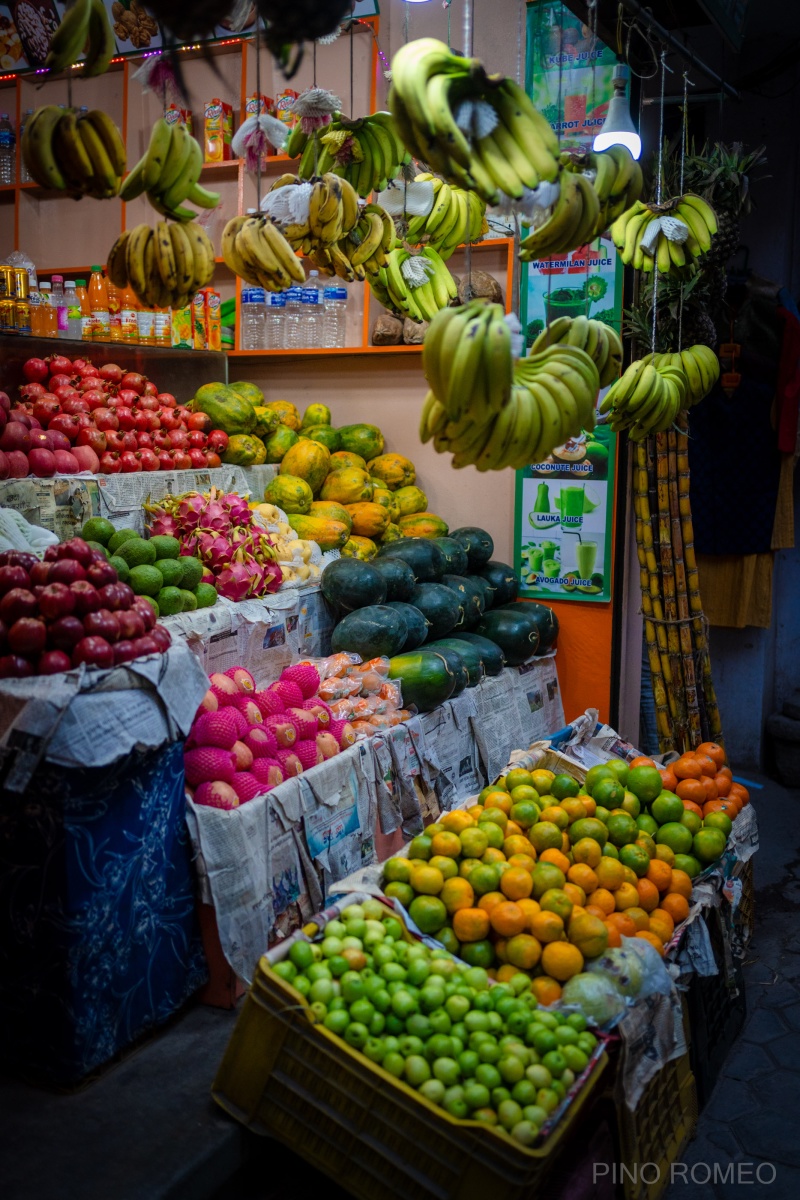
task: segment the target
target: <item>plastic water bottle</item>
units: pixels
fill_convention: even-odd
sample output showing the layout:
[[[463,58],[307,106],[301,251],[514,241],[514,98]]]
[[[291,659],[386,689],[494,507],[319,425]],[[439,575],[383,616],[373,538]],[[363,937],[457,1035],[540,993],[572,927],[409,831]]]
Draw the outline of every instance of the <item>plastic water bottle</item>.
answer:
[[[15,183],[16,162],[15,135],[13,125],[7,113],[1,113],[0,118],[0,185],[10,185]]]
[[[302,325],[303,345],[310,348],[319,348],[322,344],[323,300],[323,290],[318,271],[312,270],[306,285],[303,289],[303,311],[301,320]]]
[[[57,312],[57,337],[66,339],[69,335],[68,320],[68,311],[65,293],[63,276],[55,274],[52,278],[51,302]]]
[[[344,347],[346,343],[346,337],[348,294],[347,289],[343,282],[335,286],[325,287],[324,292],[323,325],[322,334],[322,345],[326,348]]]
[[[250,288],[242,290],[241,309],[241,349],[246,350],[263,350],[266,346],[266,316],[265,305],[266,295],[263,288]]]
[[[297,285],[288,289],[285,293],[286,301],[284,322],[285,330],[285,345],[287,349],[302,349],[305,345],[302,326],[303,316],[303,289]]]
[[[286,292],[268,293],[266,297],[265,317],[266,325],[266,348],[270,350],[286,349],[285,315],[286,309]]]
[[[75,280],[66,280],[64,287],[64,293],[67,310],[67,324],[68,328],[67,337],[76,340],[82,340],[82,320],[80,300],[77,293]]]
[[[32,182],[32,178],[26,166],[22,157],[22,142],[25,128],[28,122],[33,115],[34,109],[27,109],[24,114],[20,125],[19,138],[19,145],[18,149],[20,161],[20,182]]]

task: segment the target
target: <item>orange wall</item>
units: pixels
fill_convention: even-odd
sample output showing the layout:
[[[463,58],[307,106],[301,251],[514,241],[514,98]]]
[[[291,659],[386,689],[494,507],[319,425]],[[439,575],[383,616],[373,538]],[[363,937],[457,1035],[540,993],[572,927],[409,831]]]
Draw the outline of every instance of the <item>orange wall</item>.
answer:
[[[609,720],[611,680],[612,604],[555,602],[551,605],[559,620],[558,652],[556,660],[565,716],[567,722],[582,714],[589,707],[598,707],[601,721]]]

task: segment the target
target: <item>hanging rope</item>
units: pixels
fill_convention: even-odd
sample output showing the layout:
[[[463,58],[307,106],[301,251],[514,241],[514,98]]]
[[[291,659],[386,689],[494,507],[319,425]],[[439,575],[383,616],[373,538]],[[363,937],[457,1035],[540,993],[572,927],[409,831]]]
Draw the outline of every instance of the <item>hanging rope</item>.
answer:
[[[521,306],[521,264],[519,256],[520,239],[521,235],[519,214],[515,209],[514,216],[514,253],[511,284],[512,290],[512,310],[519,320]],[[520,87],[524,87],[523,77],[523,50],[525,35],[526,7],[526,0],[518,0],[518,39],[516,73],[516,82]]]
[[[591,102],[590,111],[594,114],[596,107],[596,73],[597,59],[595,51],[597,40],[597,0],[589,0],[588,11],[590,34],[590,53],[592,57],[591,72]],[[590,269],[590,252],[592,245],[591,241],[587,246],[587,251],[585,257],[584,313],[588,317],[591,300],[588,291],[588,285]]]
[[[462,53],[468,57],[472,57],[473,0],[464,0],[463,31],[463,46]],[[472,296],[472,246],[469,239],[466,244],[466,265],[468,284],[468,292],[470,299]]]
[[[351,22],[350,29],[349,60],[350,76],[350,107],[349,112],[351,119],[354,113],[354,28]]]
[[[664,128],[665,94],[665,77],[666,73],[665,52],[662,48],[661,55],[661,84],[659,118],[659,132],[656,195],[656,203],[660,205],[662,198],[663,150]],[[653,275],[653,305],[651,343],[651,352],[655,354],[656,350],[657,318],[657,310],[659,271],[657,257],[655,257]]]
[[[684,85],[682,115],[679,194],[683,196],[685,168],[685,159],[688,148],[688,75],[685,70],[683,74]],[[684,288],[681,284],[678,313],[678,351],[682,351],[682,326],[684,303]]]
[[[260,33],[260,22],[256,22],[255,40],[256,74],[257,112],[260,116],[261,94]],[[257,211],[261,212],[261,184],[263,157],[259,152],[256,176],[256,187]]]

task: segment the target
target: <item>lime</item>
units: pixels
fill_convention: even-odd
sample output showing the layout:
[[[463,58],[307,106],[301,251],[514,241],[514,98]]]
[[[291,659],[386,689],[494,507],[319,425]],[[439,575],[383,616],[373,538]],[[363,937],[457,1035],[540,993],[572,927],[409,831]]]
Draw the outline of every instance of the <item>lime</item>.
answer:
[[[607,842],[602,848],[602,855],[612,857],[618,860],[619,858],[619,852],[616,846],[609,842]]]
[[[180,592],[182,603],[182,611],[194,611],[197,607],[197,601],[193,592],[181,587]]]
[[[730,818],[727,814],[721,811],[709,813],[703,820],[703,827],[717,829],[723,832],[726,837],[731,833],[733,824]]]
[[[125,540],[117,549],[115,553],[125,561],[132,568],[138,566],[154,564],[156,560],[156,552],[151,542],[138,537]]]
[[[180,543],[177,538],[166,535],[157,535],[150,538],[150,544],[154,547],[157,560],[164,559],[177,559],[180,552]]]
[[[291,946],[289,952],[289,959],[298,970],[304,970],[310,966],[315,962],[315,955],[310,943],[302,940],[296,940]]]
[[[495,953],[493,943],[487,940],[481,940],[461,945],[461,958],[470,965],[479,966],[488,968],[495,960]]]
[[[564,874],[555,864],[544,862],[537,862],[531,873],[533,880],[533,898],[538,899],[547,891],[554,888],[563,888],[566,881]]]
[[[661,774],[656,767],[640,766],[631,769],[628,774],[626,785],[627,789],[637,796],[640,801],[646,804],[651,803],[660,793],[663,787]]]
[[[498,781],[498,786],[503,787],[510,792],[518,786],[535,787],[532,774],[523,768],[513,768],[507,772],[504,778]]]
[[[182,594],[179,588],[172,586],[166,586],[161,588],[157,594],[156,598],[161,614],[165,616],[180,613],[183,607],[183,603]]]
[[[640,814],[636,819],[636,823],[640,831],[648,834],[654,837],[658,829],[658,823],[650,814]]]
[[[599,781],[604,780],[610,780],[617,783],[617,775],[605,764],[599,764],[599,765],[591,767],[587,773],[584,785],[589,795],[594,796],[594,788]]]
[[[107,548],[111,555],[115,555],[118,549],[126,540],[133,539],[137,539],[142,540],[138,532],[134,530],[124,528],[115,532],[106,542]]]
[[[90,541],[86,543],[92,550],[98,552],[104,556],[109,562],[111,557],[107,548],[99,542]]]
[[[412,1055],[406,1059],[404,1072],[406,1080],[414,1087],[419,1087],[421,1084],[430,1079],[431,1075],[430,1067],[426,1059],[420,1055]]]
[[[682,800],[672,792],[662,790],[652,802],[650,808],[651,815],[660,824],[680,822],[684,810]]]
[[[166,558],[157,561],[156,568],[161,573],[163,581],[165,587],[180,588],[183,572],[183,568],[176,559]]]
[[[625,790],[623,786],[616,778],[602,778],[595,783],[592,795],[598,805],[612,809],[618,807],[624,798]]]
[[[290,960],[283,960],[272,967],[273,973],[286,982],[292,982],[297,975],[297,969]]]
[[[573,797],[577,795],[580,789],[580,784],[571,776],[565,773],[557,774],[551,784],[550,789],[551,793],[559,801],[564,799]]]
[[[477,1082],[468,1083],[464,1088],[464,1100],[471,1112],[477,1109],[489,1107],[490,1097],[489,1089],[484,1085]]]
[[[130,572],[129,584],[136,595],[142,595],[148,597],[156,597],[163,586],[163,579],[159,570],[151,565],[133,566]],[[159,607],[157,615],[161,614]]]
[[[628,844],[621,847],[619,854],[619,861],[625,866],[630,868],[640,878],[646,875],[650,862],[650,857],[646,850],[640,846],[635,844]]]
[[[583,838],[588,837],[599,843],[601,847],[604,846],[609,836],[609,832],[603,822],[594,817],[586,817],[573,822],[568,831],[569,838],[572,845]]]
[[[423,1082],[419,1088],[419,1092],[434,1104],[441,1105],[444,1100],[446,1090],[444,1085],[439,1079],[428,1079]]]
[[[613,758],[602,764],[613,772],[621,784],[625,786],[629,776],[629,766],[624,760],[617,758]]]
[[[722,830],[709,827],[700,829],[693,838],[692,849],[695,856],[703,865],[707,865],[715,861],[723,853],[726,843],[726,835]]]
[[[697,834],[702,828],[704,823],[702,818],[693,810],[685,809],[680,819],[680,823],[684,825],[689,829],[693,836]]]
[[[81,536],[85,541],[90,542],[94,541],[103,545],[107,545],[116,532],[113,525],[107,519],[100,517],[92,517],[87,520],[81,530]]]
[[[196,600],[196,605],[198,609],[207,607],[211,607],[215,605],[218,597],[218,594],[215,586],[201,581],[194,589],[193,593]]]
[[[692,848],[692,835],[689,829],[678,821],[671,821],[661,825],[656,836],[656,843],[667,845],[676,854],[688,854]],[[682,809],[682,801],[678,801]]]
[[[699,860],[693,855],[681,853],[676,853],[674,858],[673,869],[685,872],[692,880],[701,873],[703,867]]]
[[[427,835],[424,834],[416,836],[409,844],[407,854],[409,859],[422,859],[426,860],[430,859],[432,852],[432,838]]]
[[[639,832],[636,822],[628,813],[620,812],[609,816],[607,824],[609,840],[618,848],[634,842]]]
[[[631,792],[626,790],[620,805],[623,810],[627,812],[636,820],[641,812],[641,804],[639,799]]]
[[[177,560],[182,569],[181,587],[188,590],[193,590],[201,583],[204,568],[199,559],[188,555],[183,555]]]

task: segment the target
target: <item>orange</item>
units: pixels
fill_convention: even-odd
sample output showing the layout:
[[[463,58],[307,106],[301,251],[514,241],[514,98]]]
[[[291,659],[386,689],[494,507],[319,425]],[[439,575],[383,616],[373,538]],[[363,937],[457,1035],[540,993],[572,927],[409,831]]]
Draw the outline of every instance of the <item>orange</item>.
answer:
[[[675,857],[674,851],[669,847],[663,844],[657,844],[656,849],[656,859],[666,863],[671,867],[674,865]]]
[[[645,930],[649,929],[649,915],[641,906],[634,906],[625,910],[625,914],[634,924],[637,930]]]
[[[588,815],[583,802],[579,797],[565,799],[561,801],[560,806],[568,816],[570,824],[575,820],[584,818]]]
[[[635,887],[638,879],[638,877],[634,871],[629,867],[623,864],[624,883],[629,883]]]
[[[440,855],[434,855],[429,861],[427,865],[437,869],[442,873],[445,881],[458,875],[458,861],[454,858],[447,857]]]
[[[509,820],[505,828],[505,833],[506,837],[520,837],[524,839],[525,835],[522,827],[512,820]]]
[[[735,798],[737,797],[741,798],[742,806],[746,806],[750,801],[750,796],[748,791],[746,788],[734,781],[730,790],[729,795]]]
[[[606,927],[608,935],[608,948],[618,948],[622,946],[621,938],[621,934],[618,928],[609,922],[606,922]]]
[[[584,911],[590,915],[597,917],[602,920],[606,919],[607,914],[605,910],[597,905],[592,903],[585,906]]]
[[[564,921],[555,913],[542,911],[534,916],[530,922],[530,927],[533,934],[540,942],[547,943],[560,940],[564,932]]]
[[[714,781],[717,787],[718,797],[723,798],[729,795],[732,785],[732,781],[730,777],[720,772],[714,776]]]
[[[618,911],[623,911],[631,907],[638,906],[639,898],[636,888],[632,883],[625,882],[618,888],[614,894],[615,908]]]
[[[657,907],[659,902],[659,892],[657,886],[647,878],[640,878],[636,885],[641,908],[649,913]]]
[[[555,824],[562,831],[566,829],[570,823],[570,818],[564,809],[559,805],[552,805],[542,810],[540,814],[539,823]]]
[[[498,961],[504,964],[508,962],[508,958],[506,953],[507,941],[506,939],[498,939],[494,944],[495,955]]]
[[[670,766],[666,771],[662,772],[662,785],[664,790],[670,791],[674,792],[679,780]]]
[[[480,896],[488,892],[499,890],[500,872],[496,864],[488,864],[480,863],[470,873],[469,880],[476,894]]]
[[[607,919],[607,923],[614,926],[622,936],[633,936],[636,931],[636,925],[633,919],[629,917],[627,913],[616,912],[609,915]]]
[[[484,799],[484,813],[487,809],[496,808],[501,809],[504,813],[509,814],[512,806],[511,797],[506,791],[496,790],[488,793]]]
[[[467,880],[458,876],[451,879],[446,880],[439,896],[444,904],[447,911],[451,915],[460,909],[472,907],[474,903],[474,891]]]
[[[723,768],[726,764],[726,755],[722,746],[712,741],[708,741],[700,744],[696,750],[696,754],[702,754],[707,756],[714,761],[718,769]]]
[[[518,968],[509,963],[503,963],[497,970],[494,976],[497,982],[503,983],[508,982],[520,973]]]
[[[506,898],[501,891],[494,891],[484,894],[478,901],[477,906],[490,914],[497,905],[505,902]]]
[[[629,762],[629,769],[634,769],[637,767],[642,766],[655,767],[656,765],[653,759],[646,756],[638,756]]]
[[[509,818],[503,809],[499,807],[492,807],[488,809],[485,808],[479,822],[480,827],[489,824],[494,824],[499,825],[502,830],[506,828]]]
[[[701,780],[692,778],[680,780],[677,786],[676,793],[681,800],[686,801],[690,801],[698,805],[702,805],[705,801],[705,788]]]
[[[551,848],[543,851],[538,858],[539,863],[549,863],[557,867],[566,875],[571,865],[569,860],[563,852],[557,849]]]
[[[651,923],[656,920],[664,924],[668,925],[671,933],[674,929],[675,921],[666,910],[661,907],[657,907],[650,915]]]
[[[535,859],[531,854],[521,853],[508,855],[508,862],[510,867],[523,869],[528,872],[532,871],[535,865]]]
[[[500,889],[509,900],[517,900],[530,897],[533,887],[533,880],[530,872],[522,868],[511,867],[502,874],[500,882]]]
[[[587,897],[585,891],[579,885],[569,882],[564,885],[563,890],[574,906],[583,906],[586,902]]]
[[[694,757],[701,767],[702,775],[712,778],[717,773],[718,765],[710,756],[696,751]]]
[[[481,857],[481,861],[485,864],[494,865],[506,862],[506,857],[502,850],[489,847]]]
[[[670,940],[673,930],[673,926],[670,919],[669,925],[666,921],[654,917],[651,913],[649,928],[650,932],[656,935],[664,945]]]
[[[539,809],[537,805],[531,801],[519,801],[513,804],[510,815],[512,820],[524,830],[528,828],[539,819]]]
[[[689,811],[694,813],[702,818],[702,809],[701,805],[687,800],[683,800],[684,811]],[[693,782],[703,782],[701,781],[690,781]]]
[[[587,914],[574,915],[568,926],[568,937],[570,942],[578,948],[585,957],[593,958],[605,952],[608,945],[608,934],[604,921],[594,916]]]
[[[431,849],[434,856],[443,856],[453,858],[459,858],[462,852],[462,845],[458,835],[454,832],[444,831],[435,835],[432,840]]]
[[[636,938],[649,942],[659,954],[662,958],[664,954],[664,948],[660,938],[656,934],[649,931],[638,931],[635,935]]]
[[[542,954],[542,948],[540,942],[534,937],[526,933],[519,933],[508,940],[505,950],[509,964],[521,969],[529,970],[537,965]]]
[[[655,885],[659,892],[665,891],[669,890],[671,879],[672,871],[669,865],[656,858],[651,861],[645,878]]]
[[[454,913],[452,923],[453,930],[459,941],[464,942],[478,941],[487,937],[490,927],[490,922],[488,914],[480,908],[462,908]]]
[[[609,856],[602,856],[595,869],[600,887],[614,892],[625,880],[625,869],[623,865],[618,859],[614,859]]]
[[[684,754],[677,760],[671,764],[671,769],[678,780],[690,778],[699,779],[702,773],[702,767],[693,754]]]
[[[438,895],[441,891],[445,881],[441,871],[424,863],[421,863],[412,870],[410,883],[416,893],[426,895]]]
[[[468,813],[463,810],[453,810],[447,812],[442,815],[440,823],[447,831],[459,833],[475,824],[474,820]]]
[[[572,911],[573,903],[562,888],[551,888],[544,892],[539,898],[540,907],[543,912],[552,912],[557,914],[564,922],[568,921]]]
[[[434,934],[446,924],[447,914],[443,904],[437,896],[427,895],[418,895],[409,905],[409,914],[422,933]]]
[[[535,860],[536,851],[527,838],[523,835],[513,835],[505,837],[502,848],[504,853],[508,859],[515,854],[521,854],[533,856]]]
[[[474,869],[482,864],[479,858],[468,857],[462,859],[459,865],[459,876],[466,878],[468,879]]]
[[[481,814],[483,810],[481,804],[477,804],[465,810],[476,822]],[[460,832],[457,829],[456,832]]]
[[[684,896],[674,893],[669,893],[662,898],[660,907],[664,910],[672,917],[676,924],[686,919],[689,913],[689,903]]]
[[[597,802],[591,797],[587,795],[580,795],[579,798],[584,806],[587,818],[590,818],[595,816],[597,808]]]
[[[569,856],[571,849],[571,841],[568,832],[564,831],[562,834],[562,839],[561,848],[562,852],[565,856]]]
[[[600,887],[592,894],[592,903],[607,914],[613,912],[615,907],[615,895],[604,887]]]
[[[593,869],[583,862],[577,862],[568,869],[567,877],[570,882],[580,887],[588,895],[592,893],[599,885],[599,879],[597,874]]]
[[[525,915],[528,926],[535,915],[541,911],[538,901],[528,898],[524,898],[515,902]]]
[[[462,853],[469,858],[480,858],[490,844],[486,832],[475,826],[465,828],[458,835]]]
[[[562,992],[561,986],[555,980],[548,976],[542,975],[532,980],[531,990],[540,1005],[547,1007],[555,1003],[560,999]]]
[[[700,782],[704,790],[704,802],[711,802],[719,798],[719,793],[714,778],[704,775],[699,782]]]
[[[542,952],[542,965],[545,971],[559,982],[565,982],[583,970],[584,962],[584,956],[577,947],[569,943],[558,942],[546,945]]]
[[[602,858],[602,846],[591,837],[585,837],[578,840],[572,847],[572,853],[575,862],[585,864],[593,869],[596,869]]]
[[[523,932],[528,925],[528,920],[522,909],[512,901],[506,901],[495,906],[488,916],[492,929],[503,937],[509,938]]]
[[[688,900],[691,898],[692,886],[692,882],[690,876],[684,871],[672,869],[670,884],[668,890],[671,893],[676,893]]]

